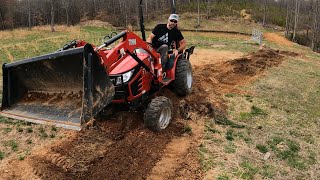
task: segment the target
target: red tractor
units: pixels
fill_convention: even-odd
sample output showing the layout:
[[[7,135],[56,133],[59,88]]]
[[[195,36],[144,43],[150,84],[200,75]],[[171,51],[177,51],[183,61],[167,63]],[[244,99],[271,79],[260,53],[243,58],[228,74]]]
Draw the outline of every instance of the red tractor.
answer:
[[[189,58],[193,52],[194,46],[173,58],[169,58],[166,69],[162,69],[160,56],[152,46],[145,42],[143,23],[141,23],[142,39],[130,31],[124,31],[111,38],[98,47],[79,40],[66,45],[59,51],[46,55],[23,60],[3,65],[3,95],[1,111],[1,115],[11,118],[46,124],[52,124],[66,128],[79,130],[87,122],[96,116],[110,104],[119,104],[126,105],[132,109],[138,109],[149,103],[145,109],[144,118],[145,126],[155,131],[164,130],[168,125],[172,117],[172,103],[167,97],[154,95],[162,88],[171,85],[176,93],[180,96],[184,96],[191,92],[192,84],[192,70]],[[122,39],[122,41],[112,49],[108,49],[109,45]]]

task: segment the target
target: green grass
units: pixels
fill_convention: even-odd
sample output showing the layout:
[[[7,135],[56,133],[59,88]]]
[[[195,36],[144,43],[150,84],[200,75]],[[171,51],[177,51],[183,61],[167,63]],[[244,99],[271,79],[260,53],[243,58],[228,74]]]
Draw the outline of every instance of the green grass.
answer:
[[[228,131],[227,129],[226,135],[227,136],[225,136],[227,140],[232,141],[234,140],[234,136],[233,132],[234,134],[233,130],[229,129]]]
[[[4,144],[4,146],[9,147],[10,147],[12,151],[17,151],[19,146],[18,145],[17,141],[15,140],[8,140],[10,141],[5,141]]]
[[[237,174],[243,179],[256,179],[254,178],[257,173],[258,173],[259,169],[252,164],[251,162],[247,161],[243,161],[240,165],[241,169]]]
[[[218,174],[217,180],[229,180],[230,178],[226,175],[220,174],[219,176]]]
[[[5,156],[5,153],[1,151],[0,152],[0,160],[3,160]]]
[[[228,143],[224,148],[224,151],[225,153],[232,154],[236,152],[236,146],[233,144],[235,143],[229,142]]]
[[[228,93],[224,95],[226,96],[225,97],[231,98],[229,97],[233,97],[237,96],[233,93]]]
[[[183,130],[184,133],[192,133],[192,127],[188,125],[185,125],[185,126]]]
[[[61,48],[65,44],[75,39],[79,39],[84,40],[92,44],[100,45],[104,36],[114,31],[114,29],[108,28],[92,27],[88,26],[80,27],[81,28],[77,32],[63,31],[51,33],[51,32],[45,29],[35,30],[30,31],[24,30],[19,31],[16,33],[25,33],[26,35],[17,37],[13,36],[9,39],[5,39],[0,42],[1,49],[0,50],[0,59],[4,62],[10,62],[8,53],[12,56],[14,60],[18,60],[42,55],[50,53],[55,51]]]
[[[214,166],[214,162],[213,157],[206,147],[206,145],[202,144],[201,144],[198,149],[199,160],[200,166],[202,170],[202,171],[206,172]]]
[[[27,133],[32,133],[33,132],[33,128],[32,127],[28,127],[27,129]]]
[[[211,127],[210,125],[206,125],[205,127],[206,127],[205,131],[207,132],[214,133],[220,133],[218,134],[222,133],[220,131],[216,129]]]
[[[19,126],[22,125],[27,125],[28,123],[24,121],[17,120],[11,119],[1,116],[0,117],[0,123],[4,124],[13,125]],[[2,84],[1,85],[2,87]]]
[[[276,149],[277,151],[277,145],[285,140],[281,137],[275,136],[277,137],[274,137],[270,140],[267,141],[267,143],[271,149],[275,151]]]
[[[262,115],[263,116],[267,115],[267,113],[262,109],[256,106],[252,106],[251,109],[251,111],[249,112],[240,112],[240,119],[243,120],[248,120],[253,118],[254,117]]]
[[[215,118],[215,122],[220,125],[225,125],[229,126],[233,128],[242,128],[246,127],[244,125],[240,125],[240,124],[234,122],[226,117],[218,117],[220,118]]]
[[[318,134],[319,130],[320,104],[320,56],[311,52],[307,48],[303,48],[298,46],[294,46],[289,48],[283,46],[282,50],[289,50],[299,53],[306,53],[306,57],[302,55],[297,57],[286,57],[284,62],[280,66],[268,69],[266,73],[255,81],[239,88],[247,94],[226,94],[224,98],[228,103],[228,113],[225,119],[220,118],[217,124],[224,128],[227,133],[230,127],[225,127],[226,119],[236,124],[241,123],[245,127],[242,129],[233,129],[233,133],[228,135],[229,139],[233,139],[232,143],[238,146],[240,144],[245,147],[246,151],[241,151],[242,147],[238,147],[236,152],[231,153],[238,157],[248,157],[244,162],[239,163],[239,168],[233,173],[227,173],[231,179],[255,179],[258,177],[273,179],[307,179],[311,173],[320,176],[320,172],[316,171],[315,166],[319,160],[320,154],[317,150],[320,142]],[[272,156],[265,161],[261,160],[266,152],[270,152]],[[229,154],[230,150],[229,145],[224,145],[224,153]],[[248,149],[256,150],[264,154],[254,154]],[[230,164],[235,163],[236,159],[230,159]],[[243,131],[242,135],[238,134],[239,130]],[[244,145],[241,141],[247,142]]]
[[[264,145],[260,144],[257,144],[256,147],[259,151],[259,152],[263,153],[267,153],[268,152],[268,148]]]
[[[48,137],[49,136],[46,131],[44,127],[40,126],[42,127],[39,127],[39,135],[41,139],[44,139]]]
[[[272,166],[267,164],[262,166],[262,170],[261,175],[267,178],[273,178],[276,174],[277,170]]]
[[[21,161],[25,159],[25,155],[21,154],[18,156],[19,161],[20,160]]]
[[[220,36],[214,37],[216,36],[210,36],[210,34],[200,33],[196,35],[195,34],[195,33],[186,32],[185,34],[184,32],[185,39],[189,40],[188,41],[188,46],[192,46],[193,45],[199,48],[210,49],[223,50],[230,51],[231,48],[233,52],[234,51],[238,51],[246,53],[255,51],[258,49],[258,45],[255,44],[248,41],[250,38],[250,36],[248,36],[248,40],[240,39],[229,38],[224,36],[218,37]]]
[[[225,161],[223,166],[216,164],[221,169],[215,177],[217,179],[225,175],[231,179],[308,179],[309,175],[313,173],[315,177],[320,177],[320,172],[315,170],[315,167],[319,165],[320,152],[317,151],[320,141],[319,137],[320,97],[320,55],[312,52],[307,48],[296,45],[289,47],[282,46],[278,44],[267,42],[268,46],[299,53],[302,56],[292,57],[285,57],[285,61],[279,66],[270,68],[261,76],[256,81],[239,88],[245,94],[225,93],[222,98],[227,102],[228,110],[226,116],[215,118],[215,126],[206,127],[205,133],[217,134],[214,137],[221,135],[224,140],[212,145],[206,143],[206,148],[213,149],[223,145],[221,156],[228,156],[228,161]],[[267,160],[263,161],[264,155],[269,151],[271,155]],[[233,156],[243,158],[242,162],[237,162],[238,158],[232,158]],[[213,141],[213,136],[208,136],[204,139]],[[242,128],[237,128],[233,125],[241,125]],[[261,153],[251,153],[258,150]],[[226,168],[227,167],[239,167],[237,168]]]
[[[8,133],[12,131],[12,128],[6,127],[8,128],[4,128],[3,131],[6,133]]]

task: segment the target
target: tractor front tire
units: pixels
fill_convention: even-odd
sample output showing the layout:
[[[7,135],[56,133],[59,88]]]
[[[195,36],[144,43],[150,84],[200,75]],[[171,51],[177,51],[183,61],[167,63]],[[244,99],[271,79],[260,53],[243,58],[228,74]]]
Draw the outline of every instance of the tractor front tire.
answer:
[[[154,98],[148,106],[145,112],[144,117],[144,123],[146,127],[153,131],[159,132],[160,131],[165,129],[169,124],[172,118],[173,113],[172,108],[172,103],[170,99],[166,97],[162,96],[161,96]]]
[[[175,76],[176,74],[175,80],[173,84],[173,87],[176,93],[180,96],[185,96],[190,93],[191,93],[193,79],[192,68],[190,63],[189,60],[185,59],[180,59],[182,60],[178,60],[176,65],[176,69]]]

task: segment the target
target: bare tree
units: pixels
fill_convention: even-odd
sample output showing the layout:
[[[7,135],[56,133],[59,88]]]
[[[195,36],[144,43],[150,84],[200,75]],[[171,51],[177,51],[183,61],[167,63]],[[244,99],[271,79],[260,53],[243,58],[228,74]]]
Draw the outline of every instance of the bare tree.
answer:
[[[293,35],[292,40],[295,41],[296,41],[296,33],[299,20],[300,3],[300,0],[295,0],[295,13],[294,24]]]
[[[65,10],[66,14],[66,23],[68,27],[70,25],[69,18],[70,4],[70,0],[66,0],[62,1],[62,6]]]
[[[55,14],[54,9],[54,0],[50,0],[51,8],[51,14],[50,12],[51,16],[51,32],[55,32],[54,25],[55,24],[54,19]]]
[[[290,10],[291,12],[290,6],[290,2],[289,4],[290,0],[287,0],[287,8],[286,17],[285,32],[285,37],[288,38],[289,38],[290,34],[290,22],[289,24],[290,20]]]
[[[200,0],[197,0],[198,6],[198,22],[197,27],[200,27]]]
[[[295,14],[293,10],[295,8],[293,7],[295,3],[291,0],[287,0],[287,7],[286,22],[285,31],[285,35],[288,39],[292,40],[292,35],[291,37],[294,27],[294,16]]]
[[[320,32],[319,34],[320,28],[319,21],[320,15],[319,17],[320,9],[319,4],[320,6],[320,4],[318,0],[315,0],[313,13],[314,18],[313,21],[314,21],[313,24],[313,33],[312,38],[311,47],[313,51],[317,51],[319,44],[319,36]]]
[[[266,20],[267,6],[267,0],[264,0],[263,7],[263,12],[264,10],[263,15],[263,26],[267,25],[266,24]]]
[[[145,9],[146,17],[148,20],[148,0],[145,0]]]
[[[28,29],[31,30],[31,25],[32,27],[31,22],[31,4],[30,0],[27,1],[28,5]]]
[[[207,0],[206,7],[207,5],[206,10],[206,19],[209,19],[211,8],[210,4],[211,6],[211,0]]]
[[[2,17],[3,16],[2,13],[1,6],[0,9],[0,29],[1,29],[5,28],[3,27],[4,25],[4,21]]]

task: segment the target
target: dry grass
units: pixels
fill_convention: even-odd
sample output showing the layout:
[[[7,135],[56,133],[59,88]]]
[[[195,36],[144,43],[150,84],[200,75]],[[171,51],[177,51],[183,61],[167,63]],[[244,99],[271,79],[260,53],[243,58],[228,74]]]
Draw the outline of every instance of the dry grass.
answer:
[[[87,22],[86,24],[68,27],[63,25],[59,25],[55,26],[55,32],[51,32],[51,26],[40,26],[34,27],[30,30],[26,29],[28,28],[22,29],[9,30],[5,31],[0,31],[0,37],[2,40],[0,43],[0,58],[2,62],[11,62],[17,60],[41,55],[55,51],[60,48],[65,44],[71,41],[71,40],[80,39],[90,43],[100,45],[102,37],[108,34],[115,29],[109,25],[101,27],[94,27],[94,23],[98,22]],[[100,23],[107,24],[102,22]]]
[[[243,124],[247,127],[240,129],[210,124],[204,140],[205,147],[209,150],[207,154],[213,153],[211,157],[215,157],[213,165],[207,173],[207,179],[213,178],[224,177],[240,179],[260,179],[264,178],[281,179],[319,179],[320,175],[316,169],[319,167],[319,153],[320,139],[318,135],[320,122],[319,117],[319,90],[320,68],[319,57],[306,61],[299,58],[289,58],[279,67],[271,69],[265,76],[251,85],[247,85],[244,89],[247,92],[251,92],[251,94],[232,94],[225,96],[228,103],[228,117],[235,122]],[[272,153],[269,159],[263,160],[266,152]],[[300,53],[306,53],[303,49]]]
[[[230,31],[237,32],[246,33],[250,34],[252,32],[252,28],[261,29],[259,30],[265,31],[267,31],[266,30],[256,23],[247,21],[236,17],[223,17],[207,19],[206,20],[205,16],[201,16],[200,23],[200,27],[196,27],[198,23],[198,17],[196,13],[187,13],[183,14],[180,14],[179,27],[183,29],[196,29],[207,30],[226,31]],[[162,20],[160,16],[159,19],[152,22],[150,22],[145,26],[148,28],[154,28],[156,24],[161,23],[167,23],[167,19],[169,16],[169,14],[166,14],[162,16]]]
[[[41,55],[55,51],[60,48],[66,43],[75,39],[81,39],[91,43],[94,40],[101,42],[100,38],[112,31],[109,29],[101,28],[97,30],[93,27],[93,28],[85,26],[74,26],[68,27],[59,25],[54,27],[56,31],[52,33],[50,26],[44,26],[34,27],[30,30],[26,29],[19,29],[4,31],[0,31],[0,54],[1,64],[5,62],[12,62],[16,60]],[[30,151],[38,146],[42,146],[51,142],[55,139],[62,138],[67,131],[60,129],[53,128],[49,126],[44,126],[32,124],[27,124],[23,122],[11,120],[7,120],[6,118],[0,116],[0,151],[1,161],[0,166],[5,166],[8,161],[12,159],[16,159],[23,160],[28,155]],[[0,77],[0,102],[2,99],[2,79]],[[2,77],[2,68],[0,69],[0,76]]]
[[[6,47],[3,47],[3,49],[5,53],[5,55],[6,55],[8,60],[11,62],[15,61],[14,60],[14,57],[13,56],[8,50]]]
[[[18,39],[23,38],[29,35],[35,33],[31,31],[29,31],[23,28],[18,28],[20,29],[8,30],[4,31],[0,31],[0,39],[4,40],[11,39]]]
[[[7,162],[11,159],[16,159],[23,160],[30,153],[32,149],[41,146],[51,143],[53,140],[58,139],[65,137],[65,133],[68,131],[62,129],[48,126],[44,126],[12,120],[9,120],[0,116],[0,138],[1,136],[0,145],[0,150],[3,154],[3,159],[0,164],[0,169],[2,165],[5,166]]]
[[[245,128],[241,129],[218,125],[211,122],[207,122],[207,128],[203,142],[203,149],[207,149],[201,161],[204,165],[206,171],[206,175],[205,179],[320,179],[319,167],[320,155],[318,150],[320,146],[319,129],[320,122],[319,103],[320,55],[310,51],[309,48],[296,45],[285,46],[284,43],[276,41],[279,39],[271,39],[265,42],[270,46],[278,48],[282,50],[292,51],[301,54],[297,57],[286,57],[286,60],[280,66],[271,69],[262,77],[252,84],[248,84],[244,87],[241,87],[242,92],[246,92],[249,94],[227,94],[225,99],[228,103],[228,118],[234,122],[244,124]],[[264,161],[266,151],[272,155]]]

